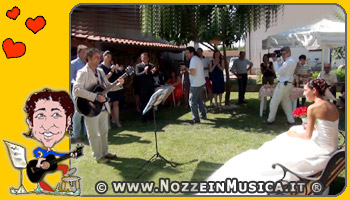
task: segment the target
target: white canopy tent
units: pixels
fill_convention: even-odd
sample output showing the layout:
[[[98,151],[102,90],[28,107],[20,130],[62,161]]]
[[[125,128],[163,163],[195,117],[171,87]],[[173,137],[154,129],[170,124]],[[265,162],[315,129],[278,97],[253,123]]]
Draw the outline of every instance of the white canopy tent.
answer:
[[[297,28],[284,32],[276,34],[269,36],[264,40],[262,42],[262,48],[265,49],[276,48],[280,48],[284,46],[295,47],[304,47],[309,50],[322,49],[322,71],[324,64],[324,48],[334,48],[338,47],[345,46],[345,23],[341,22],[332,21],[327,19],[323,19],[315,24]]]

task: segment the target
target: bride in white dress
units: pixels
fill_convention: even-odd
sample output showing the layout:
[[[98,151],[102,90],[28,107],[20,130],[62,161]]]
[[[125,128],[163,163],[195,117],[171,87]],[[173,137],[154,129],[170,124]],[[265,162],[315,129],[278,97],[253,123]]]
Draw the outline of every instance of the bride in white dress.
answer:
[[[209,177],[206,181],[224,181],[228,178],[237,178],[238,181],[279,181],[283,176],[283,171],[280,167],[272,168],[272,164],[279,163],[299,174],[306,176],[312,175],[324,169],[332,153],[336,150],[338,143],[338,124],[339,114],[337,108],[331,103],[322,99],[326,89],[327,85],[325,81],[320,79],[316,79],[307,83],[304,87],[304,95],[308,101],[315,101],[308,108],[307,116],[308,120],[306,127],[302,125],[292,127],[286,132],[279,135],[274,139],[265,143],[259,149],[252,149],[242,153],[232,158],[228,161],[220,168]],[[288,172],[284,180],[294,181],[299,179]],[[211,195],[226,195],[231,194],[235,195],[235,193],[208,193]]]

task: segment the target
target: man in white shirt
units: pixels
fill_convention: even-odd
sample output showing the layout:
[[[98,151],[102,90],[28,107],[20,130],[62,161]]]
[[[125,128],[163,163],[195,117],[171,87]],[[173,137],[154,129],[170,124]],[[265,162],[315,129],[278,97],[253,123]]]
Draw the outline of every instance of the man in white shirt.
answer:
[[[290,98],[290,93],[293,86],[294,74],[297,63],[291,56],[291,51],[289,47],[283,47],[281,50],[282,57],[284,61],[282,65],[279,65],[277,61],[277,56],[272,57],[273,61],[274,69],[278,76],[277,78],[278,82],[277,86],[275,88],[272,98],[270,102],[270,109],[269,116],[265,124],[270,125],[274,122],[278,108],[280,102],[288,120],[287,124],[294,124],[295,122],[292,112],[292,102]]]
[[[206,119],[207,118],[204,104],[200,96],[204,89],[205,83],[205,78],[203,66],[202,62],[198,56],[194,48],[192,47],[187,47],[185,52],[186,56],[187,59],[190,60],[189,68],[188,73],[189,71],[190,87],[189,103],[192,113],[192,118],[193,116],[192,124],[196,123],[200,123],[200,120],[198,112],[198,107],[201,113],[202,119]]]
[[[208,97],[210,102],[210,106],[213,106],[212,102],[213,94],[212,89],[212,85],[209,76],[209,64],[210,60],[207,58],[203,56],[203,50],[200,48],[197,49],[198,57],[201,59],[203,66],[205,78],[205,86],[206,90],[208,93]]]
[[[329,89],[334,96],[335,98],[336,96],[336,91],[337,77],[336,73],[331,71],[331,64],[327,63],[325,63],[324,66],[324,72],[320,72],[318,76],[318,78],[324,79],[329,86]]]

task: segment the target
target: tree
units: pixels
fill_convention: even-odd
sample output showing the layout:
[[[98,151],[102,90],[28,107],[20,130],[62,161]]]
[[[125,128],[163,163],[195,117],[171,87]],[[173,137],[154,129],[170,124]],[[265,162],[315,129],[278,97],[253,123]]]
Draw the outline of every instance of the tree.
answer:
[[[231,44],[245,38],[252,29],[257,30],[263,21],[267,30],[273,23],[277,21],[277,13],[284,6],[278,5],[141,5],[141,17],[142,23],[141,28],[143,35],[152,35],[158,38],[164,39],[174,44],[183,45],[193,41],[200,43],[213,50],[218,48],[209,42],[214,39],[221,41],[224,54],[223,56],[225,64],[226,80],[229,80],[229,76],[228,65],[226,57],[226,47]],[[226,81],[226,88],[225,105],[229,105],[230,93],[230,81]]]
[[[335,59],[343,59],[345,60],[346,55],[345,46],[341,47],[334,48],[334,49],[332,53],[332,57]],[[339,9],[334,12],[334,18],[339,21],[345,23],[345,14],[343,10]]]
[[[346,55],[345,46],[341,47],[338,47],[333,49],[332,53],[332,57],[335,59],[344,59],[344,60],[346,59]]]

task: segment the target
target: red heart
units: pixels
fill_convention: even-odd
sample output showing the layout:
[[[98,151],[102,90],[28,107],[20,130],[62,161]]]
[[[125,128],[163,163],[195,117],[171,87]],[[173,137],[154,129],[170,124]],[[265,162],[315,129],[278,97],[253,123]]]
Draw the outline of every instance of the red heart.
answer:
[[[8,38],[3,42],[2,47],[5,53],[7,58],[16,58],[20,57],[24,55],[26,51],[26,47],[24,43],[20,42],[13,43],[13,40],[9,38]]]
[[[31,30],[35,35],[39,30],[43,29],[46,24],[46,21],[43,16],[37,16],[34,20],[31,18],[29,18],[27,19],[25,24],[29,30]]]
[[[16,19],[20,13],[20,9],[17,7],[13,7],[12,10],[8,10],[6,14],[6,16],[10,18],[11,19],[16,20]]]

